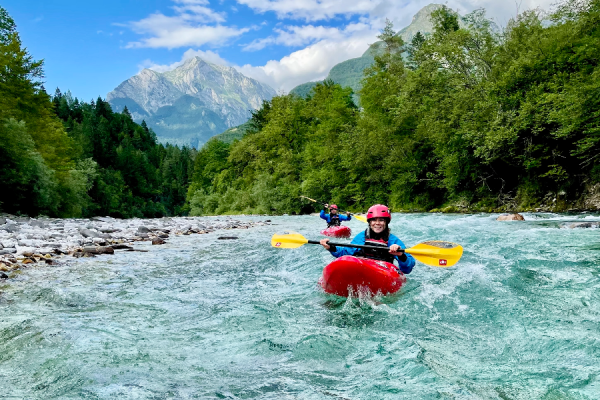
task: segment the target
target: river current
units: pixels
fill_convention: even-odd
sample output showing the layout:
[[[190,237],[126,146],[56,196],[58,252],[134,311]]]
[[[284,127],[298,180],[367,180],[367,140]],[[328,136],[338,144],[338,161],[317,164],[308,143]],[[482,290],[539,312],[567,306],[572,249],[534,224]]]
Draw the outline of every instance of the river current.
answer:
[[[341,298],[323,293],[316,283],[331,256],[319,246],[307,245],[290,251],[269,246],[272,233],[294,230],[311,239],[319,239],[324,222],[313,216],[271,217],[275,225],[226,232],[239,240],[217,240],[225,233],[172,237],[165,246],[141,245],[150,252],[130,252],[22,270],[18,277],[0,285],[0,399],[505,399],[599,399],[600,395],[600,230],[562,228],[567,221],[599,221],[599,215],[525,214],[526,222],[497,222],[494,215],[393,214],[392,230],[409,247],[427,240],[455,241],[464,247],[464,256],[456,266],[446,269],[417,264],[398,294],[381,298]],[[355,234],[367,226],[354,219],[349,224]]]

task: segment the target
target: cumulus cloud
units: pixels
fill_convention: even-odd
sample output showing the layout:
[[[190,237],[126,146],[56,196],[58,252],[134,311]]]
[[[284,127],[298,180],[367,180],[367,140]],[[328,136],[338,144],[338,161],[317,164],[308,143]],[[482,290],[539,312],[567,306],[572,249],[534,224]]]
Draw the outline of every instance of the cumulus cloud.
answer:
[[[334,18],[339,15],[346,15],[367,14],[382,2],[387,0],[236,0],[241,4],[245,5],[260,13],[271,12],[275,12],[280,19],[288,18],[295,19],[303,19],[309,21],[315,21]]]
[[[261,66],[244,65],[236,67],[241,73],[265,83],[278,90],[287,92],[299,84],[316,80],[324,79],[335,64],[351,58],[360,57],[372,42],[375,34],[371,30],[367,29],[362,31],[358,31],[342,40],[336,40],[324,39],[284,57],[280,60],[272,60]]]
[[[199,57],[208,62],[219,65],[231,66],[232,64],[221,57],[218,53],[211,51],[205,51],[192,49],[188,49],[183,55],[180,61],[175,62],[171,64],[158,64],[150,60],[145,60],[139,65],[140,71],[144,69],[150,69],[161,73],[173,70],[184,63],[188,60],[195,57]]]
[[[225,21],[225,14],[215,11],[208,7],[208,0],[173,0],[176,4],[173,8],[175,16],[167,16],[160,12],[154,13],[139,21],[133,21],[125,25],[138,34],[144,36],[141,40],[127,43],[126,48],[166,48],[170,49],[188,46],[217,45],[222,44],[249,31],[250,28],[239,28],[222,25]]]
[[[401,23],[410,23],[413,14],[421,8],[431,3],[431,0],[404,1],[384,0],[237,0],[238,3],[243,4],[260,13],[274,12],[279,19],[293,19],[311,21],[328,20],[340,16],[353,16],[358,15],[363,16],[372,21],[387,17]],[[469,12],[477,8],[486,8],[490,15],[495,16],[496,21],[501,24],[517,14],[517,10],[522,11],[528,9],[540,7],[546,9],[556,2],[555,0],[516,0],[512,3],[505,0],[446,0],[441,2],[453,9],[463,12]]]
[[[305,46],[316,41],[327,38],[329,40],[344,40],[348,35],[360,30],[371,29],[367,24],[351,24],[342,29],[331,27],[309,25],[301,26],[287,26],[283,28],[274,28],[276,35],[256,40],[244,47],[245,51],[257,51],[269,45],[281,45],[293,47]]]

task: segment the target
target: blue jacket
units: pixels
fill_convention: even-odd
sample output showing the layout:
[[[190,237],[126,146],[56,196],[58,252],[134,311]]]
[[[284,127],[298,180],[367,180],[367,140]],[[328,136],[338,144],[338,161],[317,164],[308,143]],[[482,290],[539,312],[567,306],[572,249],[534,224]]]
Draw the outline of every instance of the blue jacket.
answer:
[[[328,225],[331,221],[330,214],[325,214],[325,212],[326,211],[322,210],[320,212],[320,218],[321,218],[327,221]],[[348,216],[344,214],[340,214],[338,213],[340,221],[349,221],[351,220],[351,216]]]
[[[409,274],[412,270],[416,262],[413,256],[407,253],[405,253],[407,257],[406,261],[403,262],[399,260],[398,256],[393,256],[396,260],[401,271],[405,274]],[[355,248],[338,246],[336,251],[330,251],[331,254],[336,258],[346,255],[353,255],[361,249]],[[399,238],[392,234],[390,234],[387,243],[388,247],[394,244],[398,244],[402,249],[406,248],[404,244]],[[365,233],[364,231],[355,236],[355,238],[351,242],[352,244],[365,245]]]

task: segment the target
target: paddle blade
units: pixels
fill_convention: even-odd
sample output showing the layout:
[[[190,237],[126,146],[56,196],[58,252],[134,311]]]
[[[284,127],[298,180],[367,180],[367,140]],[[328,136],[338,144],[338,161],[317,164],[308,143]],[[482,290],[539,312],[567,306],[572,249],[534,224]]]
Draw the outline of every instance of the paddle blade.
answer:
[[[455,243],[440,241],[426,241],[404,251],[414,256],[419,261],[427,265],[444,268],[453,266],[460,260],[463,250],[462,246]]]
[[[284,248],[288,249],[301,247],[309,241],[300,234],[293,232],[288,233],[280,234],[274,234],[271,240],[271,246],[278,248]]]
[[[304,196],[300,196],[301,198],[305,198],[306,199],[313,202],[318,203],[318,201],[308,197]]]
[[[352,216],[356,218],[358,220],[362,222],[366,223],[368,222],[366,218],[367,217],[363,217],[365,216],[353,214]]]

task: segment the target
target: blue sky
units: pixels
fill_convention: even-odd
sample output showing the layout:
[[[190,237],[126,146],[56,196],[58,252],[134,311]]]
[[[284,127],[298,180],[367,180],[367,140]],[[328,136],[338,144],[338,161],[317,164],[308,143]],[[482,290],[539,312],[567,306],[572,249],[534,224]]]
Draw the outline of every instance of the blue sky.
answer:
[[[15,20],[23,43],[35,59],[45,59],[46,90],[52,94],[57,87],[87,101],[106,94],[122,82],[147,67],[162,71],[174,68],[185,59],[197,55],[209,61],[235,67],[243,73],[268,84],[280,91],[288,91],[297,84],[325,77],[332,66],[347,59],[360,56],[376,38],[386,18],[392,19],[397,29],[407,26],[415,12],[432,1],[384,0],[168,0],[90,1],[70,0],[46,1],[3,0],[1,4]],[[509,6],[505,0],[452,0],[444,3],[463,14],[481,6],[502,26],[520,10],[537,7],[548,8],[554,0],[522,0]]]

